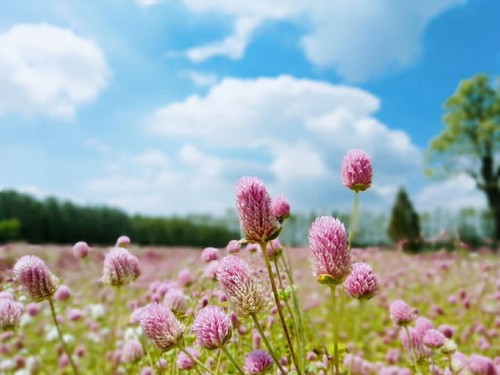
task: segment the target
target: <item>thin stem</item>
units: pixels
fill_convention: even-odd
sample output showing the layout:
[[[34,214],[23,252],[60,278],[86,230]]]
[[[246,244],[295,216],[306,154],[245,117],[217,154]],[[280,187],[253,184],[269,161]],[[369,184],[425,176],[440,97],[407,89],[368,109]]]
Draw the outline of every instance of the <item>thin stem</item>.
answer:
[[[336,290],[336,286],[332,286],[331,289],[333,297],[332,300],[332,310],[334,318],[333,323],[333,328],[334,350],[334,371],[335,375],[340,375],[339,364],[339,352],[338,347],[339,331],[338,333],[339,327],[339,318],[337,302]]]
[[[288,253],[285,253],[281,258],[285,269],[285,273],[287,276],[289,284],[292,286],[292,296],[295,314],[297,321],[300,343],[298,346],[299,353],[302,365],[302,369],[304,369],[306,361],[305,340],[304,328],[302,320],[302,313],[299,306],[296,290],[294,287],[295,284],[291,267],[289,264]]]
[[[212,375],[216,375],[214,372],[207,367],[200,361],[190,353],[184,347],[180,347],[180,350],[184,353],[194,362],[201,366],[204,370],[208,372]]]
[[[233,364],[238,371],[241,375],[245,375],[244,371],[243,370],[238,364],[230,353],[225,346],[221,346],[221,349]]]
[[[355,196],[354,196],[351,214],[350,220],[349,233],[349,249],[352,248],[352,244],[355,238],[355,236],[357,228],[358,217],[359,207],[359,192],[355,192]]]
[[[116,341],[118,336],[118,332],[120,321],[119,316],[120,318],[120,313],[121,293],[121,286],[117,286],[115,289],[114,311],[114,315],[115,315],[114,319],[113,330],[113,337],[115,343]]]
[[[218,375],[219,371],[221,362],[222,355],[222,351],[219,351],[218,354],[218,356],[216,368],[216,372]]]
[[[255,314],[251,314],[252,320],[253,320],[255,325],[271,356],[275,362],[279,369],[282,374],[285,375],[286,373],[280,363],[265,334]]]
[[[267,270],[270,280],[273,292],[273,294],[278,311],[285,335],[292,357],[294,363],[297,371],[298,375],[301,375],[301,373],[298,360],[294,351],[292,342],[291,338],[283,313],[277,288],[272,271],[270,262],[267,251],[266,243],[261,241],[260,246],[264,257]]]
[[[74,373],[74,374],[78,375],[79,373],[77,368],[73,360],[70,352],[64,340],[58,323],[52,298],[48,298],[49,303],[52,315],[58,334],[60,340],[62,345],[63,349],[67,356],[71,366]]]
[[[300,360],[302,359],[303,346],[300,342],[300,337],[299,329],[296,316],[292,310],[289,303],[285,297],[284,302],[288,312],[292,319],[295,335],[297,343],[297,347],[299,351]],[[284,293],[285,291],[277,259],[275,257],[273,260],[280,288]],[[299,360],[300,367],[300,371],[303,367],[303,362]]]
[[[448,363],[450,370],[452,374],[453,375],[455,375],[456,374],[453,368],[452,360],[452,356],[451,355],[447,355],[448,359]]]
[[[420,373],[419,368],[417,363],[416,358],[414,351],[413,340],[409,331],[408,327],[405,324],[404,328],[406,332],[408,339],[408,343],[410,351],[410,355],[414,369],[417,374]]]

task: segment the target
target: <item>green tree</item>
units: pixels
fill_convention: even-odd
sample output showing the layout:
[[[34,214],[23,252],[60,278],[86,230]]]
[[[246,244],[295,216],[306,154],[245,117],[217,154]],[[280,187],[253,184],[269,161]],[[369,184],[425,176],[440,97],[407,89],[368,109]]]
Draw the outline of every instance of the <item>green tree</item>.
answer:
[[[418,251],[421,246],[421,239],[419,218],[406,192],[402,187],[397,194],[394,206],[393,207],[387,233],[390,239],[394,242],[398,242],[403,241],[405,250]]]
[[[500,240],[500,168],[498,159],[500,148],[500,84],[493,88],[489,79],[484,73],[462,81],[456,91],[444,104],[445,114],[443,118],[445,129],[435,138],[431,141],[428,152],[429,174],[435,177],[447,177],[451,175],[466,174],[475,180],[478,189],[484,192],[495,224],[494,237],[496,245]]]

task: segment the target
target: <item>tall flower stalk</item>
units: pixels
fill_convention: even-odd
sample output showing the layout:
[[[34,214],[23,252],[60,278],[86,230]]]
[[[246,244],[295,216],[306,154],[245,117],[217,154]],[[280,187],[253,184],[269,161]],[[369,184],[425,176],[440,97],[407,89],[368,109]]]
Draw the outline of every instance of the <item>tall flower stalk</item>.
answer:
[[[53,297],[59,285],[59,280],[50,270],[43,260],[35,256],[28,255],[20,258],[14,266],[13,271],[17,280],[23,287],[31,299],[37,302],[47,300],[50,306],[51,313],[63,350],[67,356],[74,374],[80,374],[74,362],[70,351],[64,340],[61,330],[58,323],[53,301]]]
[[[301,374],[301,367],[294,349],[290,333],[287,326],[274,276],[272,270],[267,248],[267,243],[279,235],[281,228],[277,225],[278,217],[274,214],[278,211],[282,222],[289,214],[289,206],[281,197],[273,207],[272,201],[263,182],[255,177],[250,177],[246,176],[239,180],[236,186],[236,205],[242,231],[247,241],[253,243],[259,243],[263,255],[275,302],[292,359],[299,375]]]
[[[370,157],[362,150],[354,149],[350,149],[346,154],[343,160],[341,172],[343,183],[346,187],[355,192],[350,220],[349,233],[349,243],[352,244],[356,235],[359,212],[359,193],[366,190],[371,187],[372,183],[373,171]]]

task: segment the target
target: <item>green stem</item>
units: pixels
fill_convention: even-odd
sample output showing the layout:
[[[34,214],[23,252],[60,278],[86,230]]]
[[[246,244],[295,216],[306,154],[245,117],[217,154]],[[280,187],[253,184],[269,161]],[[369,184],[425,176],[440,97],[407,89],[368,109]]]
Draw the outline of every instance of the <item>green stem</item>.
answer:
[[[261,242],[260,246],[264,257],[267,270],[270,280],[273,292],[273,294],[278,311],[281,322],[290,351],[294,363],[297,371],[298,375],[301,375],[299,364],[295,353],[293,349],[291,338],[283,313],[277,288],[272,271],[270,262],[267,251],[267,247],[265,242]]]
[[[75,375],[79,374],[78,370],[72,358],[71,353],[65,342],[58,323],[52,298],[48,298],[48,300],[50,307],[55,326],[58,333],[59,338],[61,342],[63,349],[67,356],[73,371]]]
[[[206,371],[210,373],[212,375],[216,375],[214,372],[207,367],[200,361],[190,353],[183,347],[178,348],[189,357],[192,361],[196,363],[200,366]]]
[[[121,293],[121,286],[117,286],[115,289],[114,313],[115,317],[114,316],[113,333],[113,340],[115,343],[118,337],[118,333],[120,321],[119,316],[120,318],[120,313]]]
[[[238,371],[241,375],[245,375],[244,371],[243,370],[238,364],[230,353],[225,346],[221,346],[221,349],[233,364]]]
[[[279,361],[263,330],[255,314],[251,314],[252,319],[259,333],[271,356],[275,362],[279,369],[282,374],[285,375],[286,373]]]
[[[221,365],[222,351],[219,351],[218,354],[218,356],[216,368],[216,372],[217,374],[219,373],[220,365]]]
[[[351,250],[353,241],[354,241],[357,228],[358,217],[359,207],[359,192],[355,192],[355,196],[354,196],[351,214],[350,220],[349,233],[349,250],[350,248]]]
[[[300,341],[300,336],[298,324],[297,319],[289,304],[288,299],[284,298],[284,302],[288,312],[292,319],[293,326],[297,343],[297,347],[299,352],[299,360],[300,358],[299,365],[300,365],[299,370],[301,370],[304,368],[303,364],[301,360],[302,358],[304,344],[303,346]],[[284,293],[285,291],[277,259],[275,257],[273,260],[276,271],[277,277],[281,291]]]
[[[407,326],[405,324],[404,328],[407,335],[408,341],[408,345],[409,347],[411,360],[414,367],[415,373],[419,374],[420,372],[416,359],[416,357],[414,352],[413,341],[411,335]]]
[[[339,352],[338,347],[339,331],[338,333],[339,327],[339,318],[337,302],[336,290],[336,286],[332,286],[331,289],[333,297],[332,300],[332,315],[335,317],[333,321],[333,328],[334,350],[334,375],[340,375],[339,364]]]
[[[284,265],[285,271],[286,276],[287,274],[288,281],[292,288],[292,296],[295,315],[297,322],[299,337],[300,338],[298,348],[302,366],[302,370],[305,368],[306,358],[306,353],[305,349],[306,345],[302,316],[295,287],[294,288],[295,284],[291,267],[289,264],[288,253],[285,253],[281,258]]]

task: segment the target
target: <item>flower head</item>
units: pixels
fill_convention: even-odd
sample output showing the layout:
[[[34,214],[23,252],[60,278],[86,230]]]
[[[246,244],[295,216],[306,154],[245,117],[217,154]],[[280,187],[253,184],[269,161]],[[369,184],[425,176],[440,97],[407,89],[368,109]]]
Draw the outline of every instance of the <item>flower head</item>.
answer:
[[[232,325],[230,319],[221,307],[217,306],[206,306],[200,310],[196,316],[192,329],[196,337],[197,343],[202,347],[208,349],[214,349],[222,347],[230,338],[232,333]]]
[[[423,343],[428,347],[432,349],[436,349],[442,347],[444,344],[446,339],[444,335],[439,331],[435,329],[428,329],[423,336]]]
[[[230,254],[237,254],[241,249],[241,244],[236,240],[232,240],[230,241],[229,241],[226,247],[227,252]]]
[[[371,187],[373,172],[370,157],[362,150],[353,149],[348,151],[343,160],[342,171],[343,182],[345,186],[352,190],[357,192],[366,190]]]
[[[186,327],[177,319],[170,309],[156,302],[154,302],[141,309],[140,313],[138,317],[140,325],[144,333],[153,343],[156,347],[163,351],[167,350],[174,346],[179,342],[183,335]]]
[[[195,367],[196,363],[185,353],[181,351],[178,353],[177,360],[177,365],[180,370],[190,370]],[[187,347],[186,350],[193,357],[197,359],[201,357],[200,353],[196,348],[192,347]]]
[[[271,202],[271,207],[273,215],[280,221],[282,221],[286,219],[290,216],[290,204],[288,200],[284,197],[283,196],[279,196],[274,198],[273,198]]]
[[[78,241],[80,242],[75,243],[72,249],[74,256],[78,258],[83,258],[87,257],[91,250],[87,243],[83,241]]]
[[[131,241],[129,237],[124,235],[122,235],[117,239],[116,244],[115,246],[117,247],[128,248],[130,245]]]
[[[219,259],[219,251],[217,248],[211,247],[207,247],[202,251],[201,256],[202,261],[206,262],[207,263]]]
[[[141,342],[135,339],[130,339],[125,342],[122,349],[121,360],[126,363],[131,362],[135,362],[144,356],[144,351]]]
[[[494,362],[489,358],[481,355],[473,354],[469,357],[469,368],[473,374],[482,375],[495,375],[497,372],[495,368]]]
[[[229,255],[223,258],[219,263],[217,274],[217,280],[220,282],[223,289],[228,298],[234,312],[239,316],[246,316],[259,312],[263,306],[264,302],[264,296],[260,285],[256,279],[252,276],[248,264],[242,259],[236,256]]]
[[[127,249],[120,247],[114,247],[105,255],[103,272],[103,276],[102,278],[103,282],[107,283],[113,286],[119,286],[126,285],[135,280],[140,274],[138,258],[130,253]]]
[[[276,233],[278,229],[275,216],[273,214],[271,206],[271,199],[263,182],[255,177],[249,177],[248,176],[240,179],[236,185],[236,206],[240,222],[241,229],[245,237],[248,241],[259,242],[267,241]]]
[[[258,375],[263,374],[270,369],[273,363],[273,359],[267,351],[258,349],[253,351],[246,355],[244,367],[245,372],[252,375]]]
[[[394,300],[390,305],[389,309],[391,318],[396,325],[403,326],[407,325],[415,319],[415,309],[412,308],[402,300]]]
[[[0,331],[5,330],[11,329],[18,325],[20,319],[23,312],[23,306],[21,303],[5,298],[0,298]]]
[[[357,299],[368,299],[372,298],[375,294],[377,290],[377,279],[372,270],[370,266],[366,263],[363,262],[353,263],[352,271],[346,279],[344,284],[347,293],[351,296]]]
[[[309,231],[308,240],[311,253],[311,257],[313,273],[319,283],[333,285],[337,285],[343,282],[350,272],[352,267],[350,254],[348,248],[348,239],[344,226],[341,221],[335,218],[327,216],[316,218]]]
[[[13,271],[16,278],[21,284],[31,298],[38,302],[52,297],[58,288],[59,282],[58,278],[52,274],[50,270],[43,260],[35,256],[28,255],[20,258],[14,266]]]

